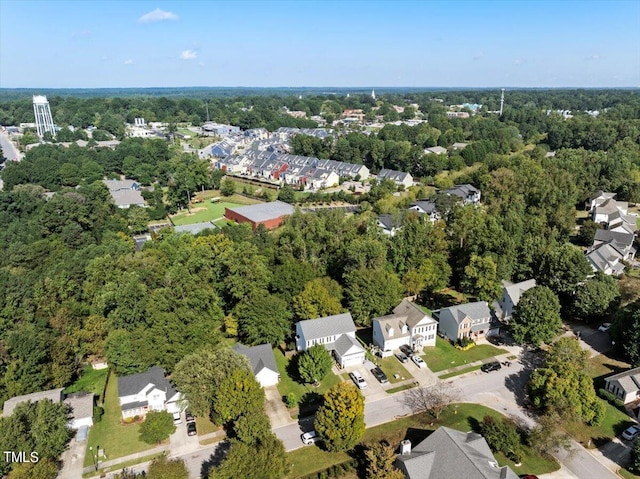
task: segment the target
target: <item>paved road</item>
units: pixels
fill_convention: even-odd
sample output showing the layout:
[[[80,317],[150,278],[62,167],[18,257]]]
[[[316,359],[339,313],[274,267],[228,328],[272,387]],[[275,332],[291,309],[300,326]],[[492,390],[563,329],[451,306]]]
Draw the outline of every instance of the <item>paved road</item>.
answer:
[[[2,150],[2,156],[8,160],[12,160],[19,161],[22,159],[22,155],[17,149],[14,144],[10,141],[7,133],[3,131],[0,131],[0,147]],[[0,178],[0,190],[3,189],[3,183]]]

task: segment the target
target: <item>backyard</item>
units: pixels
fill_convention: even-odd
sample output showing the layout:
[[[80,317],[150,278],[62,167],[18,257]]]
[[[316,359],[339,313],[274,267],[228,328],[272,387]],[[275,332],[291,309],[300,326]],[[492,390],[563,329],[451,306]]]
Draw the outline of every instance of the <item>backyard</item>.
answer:
[[[361,442],[365,444],[384,440],[395,447],[401,440],[408,439],[415,445],[440,426],[446,426],[462,431],[477,430],[478,424],[486,414],[497,418],[502,416],[499,412],[476,404],[461,403],[453,406],[444,412],[436,422],[429,417],[418,415],[409,416],[384,424],[366,430]],[[293,465],[288,478],[297,478],[317,471],[321,471],[335,464],[339,464],[349,460],[351,456],[346,453],[329,453],[314,446],[299,449],[288,454],[288,458]],[[523,445],[523,455],[522,464],[516,468],[514,463],[506,458],[501,454],[495,454],[496,458],[501,465],[509,465],[518,475],[525,474],[543,474],[558,470],[558,465],[554,460],[541,457],[535,450]]]
[[[448,340],[437,337],[435,348],[425,347],[423,358],[431,371],[436,372],[463,365],[495,356],[508,353],[508,351],[493,346],[488,344],[477,345],[466,351],[462,351],[454,347]]]
[[[229,208],[258,203],[259,201],[239,195],[233,195],[225,199],[214,203],[209,199],[205,199],[198,203],[193,203],[191,207],[191,214],[186,210],[182,210],[177,214],[171,217],[174,225],[178,226],[211,221],[223,218],[221,221],[225,221],[224,216],[225,208]]]
[[[91,365],[88,365],[82,372],[81,376],[70,386],[65,389],[64,393],[69,394],[77,392],[93,392],[96,396],[96,401],[99,405],[103,400],[102,395],[103,395],[108,374],[108,369],[95,370]]]
[[[112,374],[108,377],[104,403],[104,414],[100,422],[95,423],[90,429],[84,463],[85,467],[93,464],[92,455],[89,450],[89,446],[95,449],[99,446],[109,460],[150,449],[154,447],[143,442],[138,439],[140,424],[131,424],[127,425],[121,424],[121,411],[118,396],[116,375]]]

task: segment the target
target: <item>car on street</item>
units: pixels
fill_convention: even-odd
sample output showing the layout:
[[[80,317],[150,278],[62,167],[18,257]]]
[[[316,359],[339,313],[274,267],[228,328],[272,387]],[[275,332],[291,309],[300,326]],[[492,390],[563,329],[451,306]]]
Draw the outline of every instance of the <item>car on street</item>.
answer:
[[[372,374],[380,383],[385,384],[383,383],[388,383],[388,379],[385,373],[378,367],[371,369]]]
[[[480,369],[484,372],[488,372],[500,370],[502,366],[501,365],[500,363],[496,361],[497,362],[493,362],[487,363],[482,365]]]
[[[195,421],[195,418],[192,412],[188,410],[186,410],[185,413],[185,418],[187,422],[191,422]]]
[[[621,434],[624,439],[632,441],[640,435],[640,425],[633,425],[628,428]]]
[[[414,355],[414,351],[412,349],[409,345],[401,345],[399,348],[402,353],[403,353],[408,357],[410,357]]]
[[[397,359],[402,363],[407,363],[409,359],[404,353],[400,352],[394,354]]]
[[[603,324],[599,326],[598,330],[602,332],[606,332],[609,331],[610,327],[611,327],[611,323],[603,323]]]
[[[196,424],[195,422],[188,422],[186,428],[187,426],[187,435],[189,436],[193,436],[197,435],[197,431]]]
[[[411,356],[411,360],[420,368],[422,368],[426,367],[426,363],[425,362],[418,354]]]
[[[302,434],[301,437],[303,444],[308,445],[309,445],[313,444],[319,440],[319,436],[315,430],[313,430]]]
[[[353,381],[359,389],[364,389],[368,387],[368,385],[366,381],[362,375],[357,371],[350,372],[350,376]]]

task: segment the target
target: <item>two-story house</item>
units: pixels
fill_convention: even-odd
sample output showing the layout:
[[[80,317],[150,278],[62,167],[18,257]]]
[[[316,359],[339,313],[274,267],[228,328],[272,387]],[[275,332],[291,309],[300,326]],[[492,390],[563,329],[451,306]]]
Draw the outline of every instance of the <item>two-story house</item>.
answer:
[[[341,314],[296,322],[296,347],[298,351],[305,351],[310,347],[318,344],[322,345],[333,354],[339,365],[343,368],[364,363],[365,357],[365,350],[355,337],[356,328],[351,315],[349,312]]]
[[[118,378],[118,396],[122,411],[122,417],[127,418],[137,416],[144,416],[150,411],[166,411],[170,413],[181,412],[180,402],[182,402],[182,394],[177,391],[171,381],[165,378],[165,370],[155,365],[145,372]]]
[[[456,185],[443,191],[445,194],[451,196],[455,196],[459,198],[465,205],[470,204],[479,204],[481,197],[481,191],[472,185],[468,184],[464,184],[460,185]]]
[[[497,303],[496,311],[498,318],[506,322],[509,322],[518,303],[522,294],[528,290],[536,286],[536,279],[532,279],[517,283],[511,283],[503,280],[503,289],[502,294]]]
[[[417,351],[426,346],[435,346],[438,323],[417,305],[405,298],[399,305],[395,307],[392,314],[376,318],[372,320],[373,338],[373,343],[381,349],[383,355],[387,354],[403,345],[407,345]]]
[[[474,340],[485,335],[490,330],[491,316],[491,312],[487,302],[483,301],[453,306],[434,311],[433,313],[439,323],[438,332],[452,341],[456,341],[463,338],[469,338]]]

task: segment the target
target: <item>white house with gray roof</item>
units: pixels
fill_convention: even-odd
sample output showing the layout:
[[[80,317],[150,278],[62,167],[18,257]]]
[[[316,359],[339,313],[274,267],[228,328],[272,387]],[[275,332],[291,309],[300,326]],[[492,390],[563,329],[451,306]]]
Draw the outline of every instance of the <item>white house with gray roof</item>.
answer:
[[[491,312],[486,301],[477,302],[462,304],[432,311],[439,324],[438,332],[452,341],[456,341],[463,338],[468,338],[474,340],[487,334],[490,328],[491,318]]]
[[[622,400],[625,405],[635,401],[640,401],[640,367],[620,373],[605,378],[605,389],[613,394]]]
[[[140,184],[134,180],[103,180],[103,182],[107,187],[115,205],[119,208],[128,208],[132,206],[136,206],[145,207],[145,202],[140,192]]]
[[[280,374],[275,361],[273,350],[269,343],[250,347],[238,343],[233,348],[234,351],[248,358],[252,370],[257,380],[262,387],[272,386],[278,383],[280,379]]]
[[[396,466],[403,472],[406,479],[518,479],[517,475],[507,466],[500,467],[486,441],[481,435],[471,432],[462,432],[446,427],[440,427],[411,450],[410,443],[403,442],[401,454],[396,458]]]
[[[118,378],[118,396],[122,411],[122,417],[127,418],[137,416],[144,416],[150,411],[166,411],[170,413],[181,412],[182,394],[177,391],[171,381],[165,378],[165,371],[158,366],[154,366],[145,372]]]
[[[383,351],[383,356],[385,351],[390,352],[405,344],[418,351],[425,347],[432,347],[436,345],[436,337],[438,325],[436,320],[414,303],[405,298],[399,305],[395,307],[392,314],[376,318],[372,320],[373,343]]]
[[[388,169],[381,169],[377,176],[381,180],[386,179],[392,181],[398,185],[403,185],[406,189],[413,185],[413,178],[411,174],[404,172]]]
[[[503,289],[502,294],[496,305],[496,313],[499,319],[501,319],[506,322],[510,320],[522,294],[528,290],[536,286],[535,278],[518,283],[511,283],[507,281],[503,281]]]
[[[40,391],[29,394],[14,397],[6,400],[3,406],[3,417],[7,417],[13,414],[13,412],[19,404],[27,402],[36,403],[42,400],[47,399],[55,403],[59,403],[64,399],[63,388],[57,388],[52,390]]]
[[[419,215],[427,215],[432,224],[437,221],[441,219],[441,217],[437,210],[435,202],[431,200],[422,199],[416,201],[409,206],[408,210],[412,211],[416,211]]]
[[[296,347],[298,351],[305,351],[310,347],[318,344],[322,345],[333,354],[341,368],[362,364],[365,360],[365,350],[355,337],[356,328],[351,315],[347,312],[342,314],[302,321],[296,323]]]
[[[624,253],[617,248],[614,243],[606,243],[598,246],[594,249],[589,250],[586,257],[594,273],[599,271],[607,275],[619,276],[623,273],[625,266],[622,262],[624,258]]]
[[[460,185],[456,185],[450,188],[444,190],[444,193],[450,196],[455,196],[459,198],[464,204],[479,204],[481,197],[481,191],[473,186],[469,184],[464,184]]]

